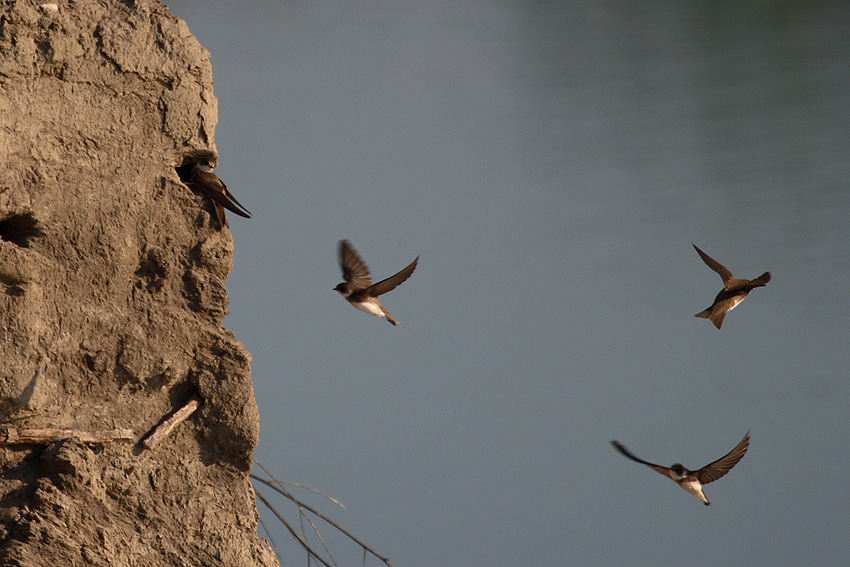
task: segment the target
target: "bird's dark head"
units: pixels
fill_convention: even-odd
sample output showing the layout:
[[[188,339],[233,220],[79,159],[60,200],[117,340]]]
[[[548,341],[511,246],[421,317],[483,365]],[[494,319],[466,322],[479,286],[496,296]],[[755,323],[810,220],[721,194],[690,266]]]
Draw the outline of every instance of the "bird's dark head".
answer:
[[[344,282],[339,284],[334,288],[333,289],[342,295],[347,295],[348,291],[348,286],[346,282]]]
[[[683,465],[679,463],[675,463],[669,468],[678,478],[682,478],[686,476],[690,472]]]

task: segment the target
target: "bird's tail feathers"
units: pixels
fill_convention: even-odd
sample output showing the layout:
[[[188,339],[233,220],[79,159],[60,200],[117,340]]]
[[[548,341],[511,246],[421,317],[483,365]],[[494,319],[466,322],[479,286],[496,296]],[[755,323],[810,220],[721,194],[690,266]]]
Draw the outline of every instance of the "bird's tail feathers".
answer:
[[[719,311],[708,317],[714,325],[715,325],[717,329],[720,329],[726,314],[726,311]]]
[[[713,324],[719,329],[721,328],[726,313],[725,311],[721,311],[713,313],[711,311],[711,307],[699,313],[695,314],[695,317],[710,319]]]

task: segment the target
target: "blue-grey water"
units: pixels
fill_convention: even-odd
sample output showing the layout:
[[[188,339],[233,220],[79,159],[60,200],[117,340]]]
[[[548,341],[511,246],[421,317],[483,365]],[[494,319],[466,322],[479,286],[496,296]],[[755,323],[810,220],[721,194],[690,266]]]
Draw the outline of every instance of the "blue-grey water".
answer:
[[[303,495],[399,566],[490,565],[843,565],[850,556],[848,494],[843,487],[850,456],[850,5],[844,2],[378,2],[179,2],[168,3],[211,53],[220,118],[216,133],[220,175],[256,217],[230,220],[236,246],[227,325],[249,349],[263,429],[256,456],[281,477],[323,489],[348,505],[344,511],[309,495]],[[349,238],[380,280],[422,255],[412,278],[382,298],[401,328],[352,309],[331,289],[341,280],[335,252],[338,239]],[[617,438],[643,459],[696,469],[725,454],[751,429],[750,452],[726,477],[705,487],[713,506],[705,507],[670,481],[615,452],[608,442]],[[728,315],[721,331],[692,315],[708,306],[723,283],[694,253],[693,242],[744,279],[770,270],[774,278]],[[305,560],[271,514],[262,513],[288,565]],[[341,564],[359,564],[361,555],[325,529]]]

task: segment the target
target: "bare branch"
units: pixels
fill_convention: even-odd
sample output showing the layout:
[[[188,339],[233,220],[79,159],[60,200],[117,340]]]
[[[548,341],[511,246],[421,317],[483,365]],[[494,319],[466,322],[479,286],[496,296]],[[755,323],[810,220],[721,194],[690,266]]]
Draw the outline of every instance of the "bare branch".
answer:
[[[143,449],[152,450],[168,436],[178,425],[184,421],[196,411],[201,404],[202,400],[198,394],[194,394],[185,405],[176,411],[167,419],[158,426],[146,437],[142,443]]]
[[[132,440],[134,436],[132,430],[124,429],[107,430],[86,432],[77,430],[48,428],[34,429],[19,429],[6,426],[0,426],[0,445],[27,444],[48,444],[59,440],[72,439],[81,443],[94,444]]]
[[[255,457],[254,462],[277,484],[295,486],[313,492],[322,496],[337,505],[343,509],[347,509],[343,503],[337,499],[319,490],[300,483],[278,479],[260,462]]]
[[[309,545],[291,526],[286,520],[255,487],[254,491],[257,496],[278,519],[286,528],[292,536],[308,554],[308,556],[313,558],[322,564],[326,567],[334,567],[326,561],[313,550]]]
[[[324,547],[324,541],[315,524],[306,516],[306,512],[310,512],[333,527],[363,549],[364,555],[368,552],[389,567],[393,567],[390,560],[378,553],[353,535],[336,522],[315,509],[294,497],[286,488],[285,484],[298,485],[290,482],[285,483],[277,479],[260,463],[255,458],[255,462],[274,480],[269,480],[258,476],[253,473],[249,475],[251,479],[262,483],[269,487],[291,501],[298,507],[299,511],[310,523]],[[338,501],[317,490],[304,487],[337,503],[341,505]],[[271,508],[267,500],[261,497],[262,502]],[[280,515],[272,508],[276,516],[283,521]],[[289,525],[285,524],[291,532]],[[326,551],[330,552],[325,545]]]

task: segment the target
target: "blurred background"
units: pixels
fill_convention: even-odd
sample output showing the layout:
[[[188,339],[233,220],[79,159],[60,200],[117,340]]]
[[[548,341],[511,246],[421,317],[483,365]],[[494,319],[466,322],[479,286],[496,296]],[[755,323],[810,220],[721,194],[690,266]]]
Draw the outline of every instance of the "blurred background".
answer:
[[[850,300],[850,6],[845,2],[569,2],[517,1],[202,2],[166,1],[211,54],[219,111],[217,172],[255,218],[229,217],[236,246],[227,326],[248,349],[263,426],[255,456],[281,478],[317,487],[346,503],[347,511],[306,493],[297,493],[402,567],[473,565],[715,566],[719,561],[742,565],[844,565],[850,555],[846,477],[850,447]],[[401,328],[355,310],[331,289],[342,280],[335,248],[347,237],[380,281],[422,255],[414,276],[381,299]],[[731,449],[752,429],[750,452],[728,476],[706,487],[709,508],[656,473],[619,455],[608,443],[615,438],[646,460],[698,469]],[[728,315],[721,331],[693,315],[709,306],[723,283],[696,255],[692,242],[744,279],[770,270],[774,278]],[[271,514],[262,512],[286,565],[299,564],[305,557]],[[323,530],[342,565],[361,564],[360,550]],[[276,503],[298,525],[292,506]]]

